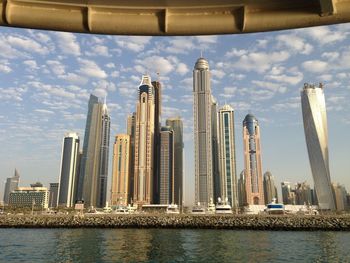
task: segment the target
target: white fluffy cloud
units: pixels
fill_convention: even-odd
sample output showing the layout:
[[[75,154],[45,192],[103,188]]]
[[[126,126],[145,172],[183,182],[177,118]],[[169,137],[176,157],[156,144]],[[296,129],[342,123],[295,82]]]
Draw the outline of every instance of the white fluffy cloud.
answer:
[[[302,63],[303,68],[308,71],[314,73],[321,73],[326,71],[328,66],[327,62],[326,62],[319,60],[310,60]]]
[[[90,77],[99,78],[103,79],[107,77],[107,76],[106,72],[99,67],[95,62],[91,60],[83,59],[79,58],[78,61],[80,64],[80,73],[84,74],[86,76]]]
[[[115,36],[115,41],[118,46],[122,48],[127,49],[134,52],[139,52],[145,49],[145,46],[151,41],[152,37],[146,36],[117,36],[116,38]]]
[[[78,43],[75,35],[71,33],[65,32],[55,32],[55,33],[57,37],[57,43],[62,52],[66,54],[78,56],[81,54],[81,51],[79,43]]]
[[[313,50],[313,46],[305,41],[305,40],[299,37],[294,34],[282,34],[284,35],[279,35],[275,38],[278,42],[278,46],[285,47],[286,47],[292,51],[294,51],[303,54],[310,54]]]
[[[158,56],[152,56],[142,59],[137,59],[135,62],[140,65],[135,66],[135,68],[139,73],[144,74],[153,74],[159,72],[161,76],[164,76],[170,73],[170,72],[174,70],[174,66],[170,59],[164,57]]]
[[[186,64],[183,63],[179,63],[177,66],[176,72],[183,76],[184,75],[188,73],[189,71],[189,70]]]

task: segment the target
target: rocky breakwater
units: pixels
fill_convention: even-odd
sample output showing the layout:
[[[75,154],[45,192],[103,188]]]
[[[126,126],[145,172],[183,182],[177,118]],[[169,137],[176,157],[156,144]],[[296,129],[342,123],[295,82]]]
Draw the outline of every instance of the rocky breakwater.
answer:
[[[18,216],[14,215],[0,216],[0,228],[189,228],[193,229],[197,228],[206,229],[236,229],[259,230],[319,230],[342,231],[350,231],[350,216],[348,215],[294,216],[269,216],[227,215],[223,216],[215,215],[157,215],[147,214],[125,215],[102,215],[86,215],[82,216],[62,215],[50,215],[34,216],[24,215]]]

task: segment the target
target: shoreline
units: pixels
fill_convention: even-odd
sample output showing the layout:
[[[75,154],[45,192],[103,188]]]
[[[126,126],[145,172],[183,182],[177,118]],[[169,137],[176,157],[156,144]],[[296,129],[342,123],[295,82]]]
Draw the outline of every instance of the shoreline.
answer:
[[[14,215],[0,216],[0,228],[156,228],[179,229],[220,229],[243,230],[250,230],[303,231],[350,231],[350,215],[328,215],[306,216],[285,215],[283,216],[261,215],[180,215],[148,214],[126,215],[98,215],[86,215],[82,216],[72,215]]]

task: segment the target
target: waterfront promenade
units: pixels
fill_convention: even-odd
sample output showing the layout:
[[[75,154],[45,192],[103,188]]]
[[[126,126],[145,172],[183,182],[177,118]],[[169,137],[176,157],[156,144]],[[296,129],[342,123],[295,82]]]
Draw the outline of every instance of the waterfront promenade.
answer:
[[[249,215],[227,215],[223,216],[215,215],[173,215],[147,214],[121,215],[105,214],[103,215],[97,214],[95,215],[74,216],[72,215],[38,215],[34,216],[26,215],[14,215],[0,216],[0,228],[175,228],[198,229],[235,229],[258,230],[314,231],[315,230],[342,231],[350,231],[350,215],[328,215],[306,216],[273,216],[261,215],[257,216]]]

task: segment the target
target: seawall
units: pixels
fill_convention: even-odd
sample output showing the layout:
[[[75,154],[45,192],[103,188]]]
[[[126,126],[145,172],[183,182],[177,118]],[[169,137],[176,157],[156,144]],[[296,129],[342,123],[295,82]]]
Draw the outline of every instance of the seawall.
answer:
[[[261,230],[312,231],[317,230],[340,231],[350,231],[350,216],[329,215],[307,216],[269,216],[227,215],[223,216],[215,215],[141,215],[138,214],[134,215],[86,215],[82,216],[62,215],[40,215],[36,216],[24,215],[14,215],[0,216],[0,228],[185,228],[194,229],[198,228],[203,229],[232,229]]]

